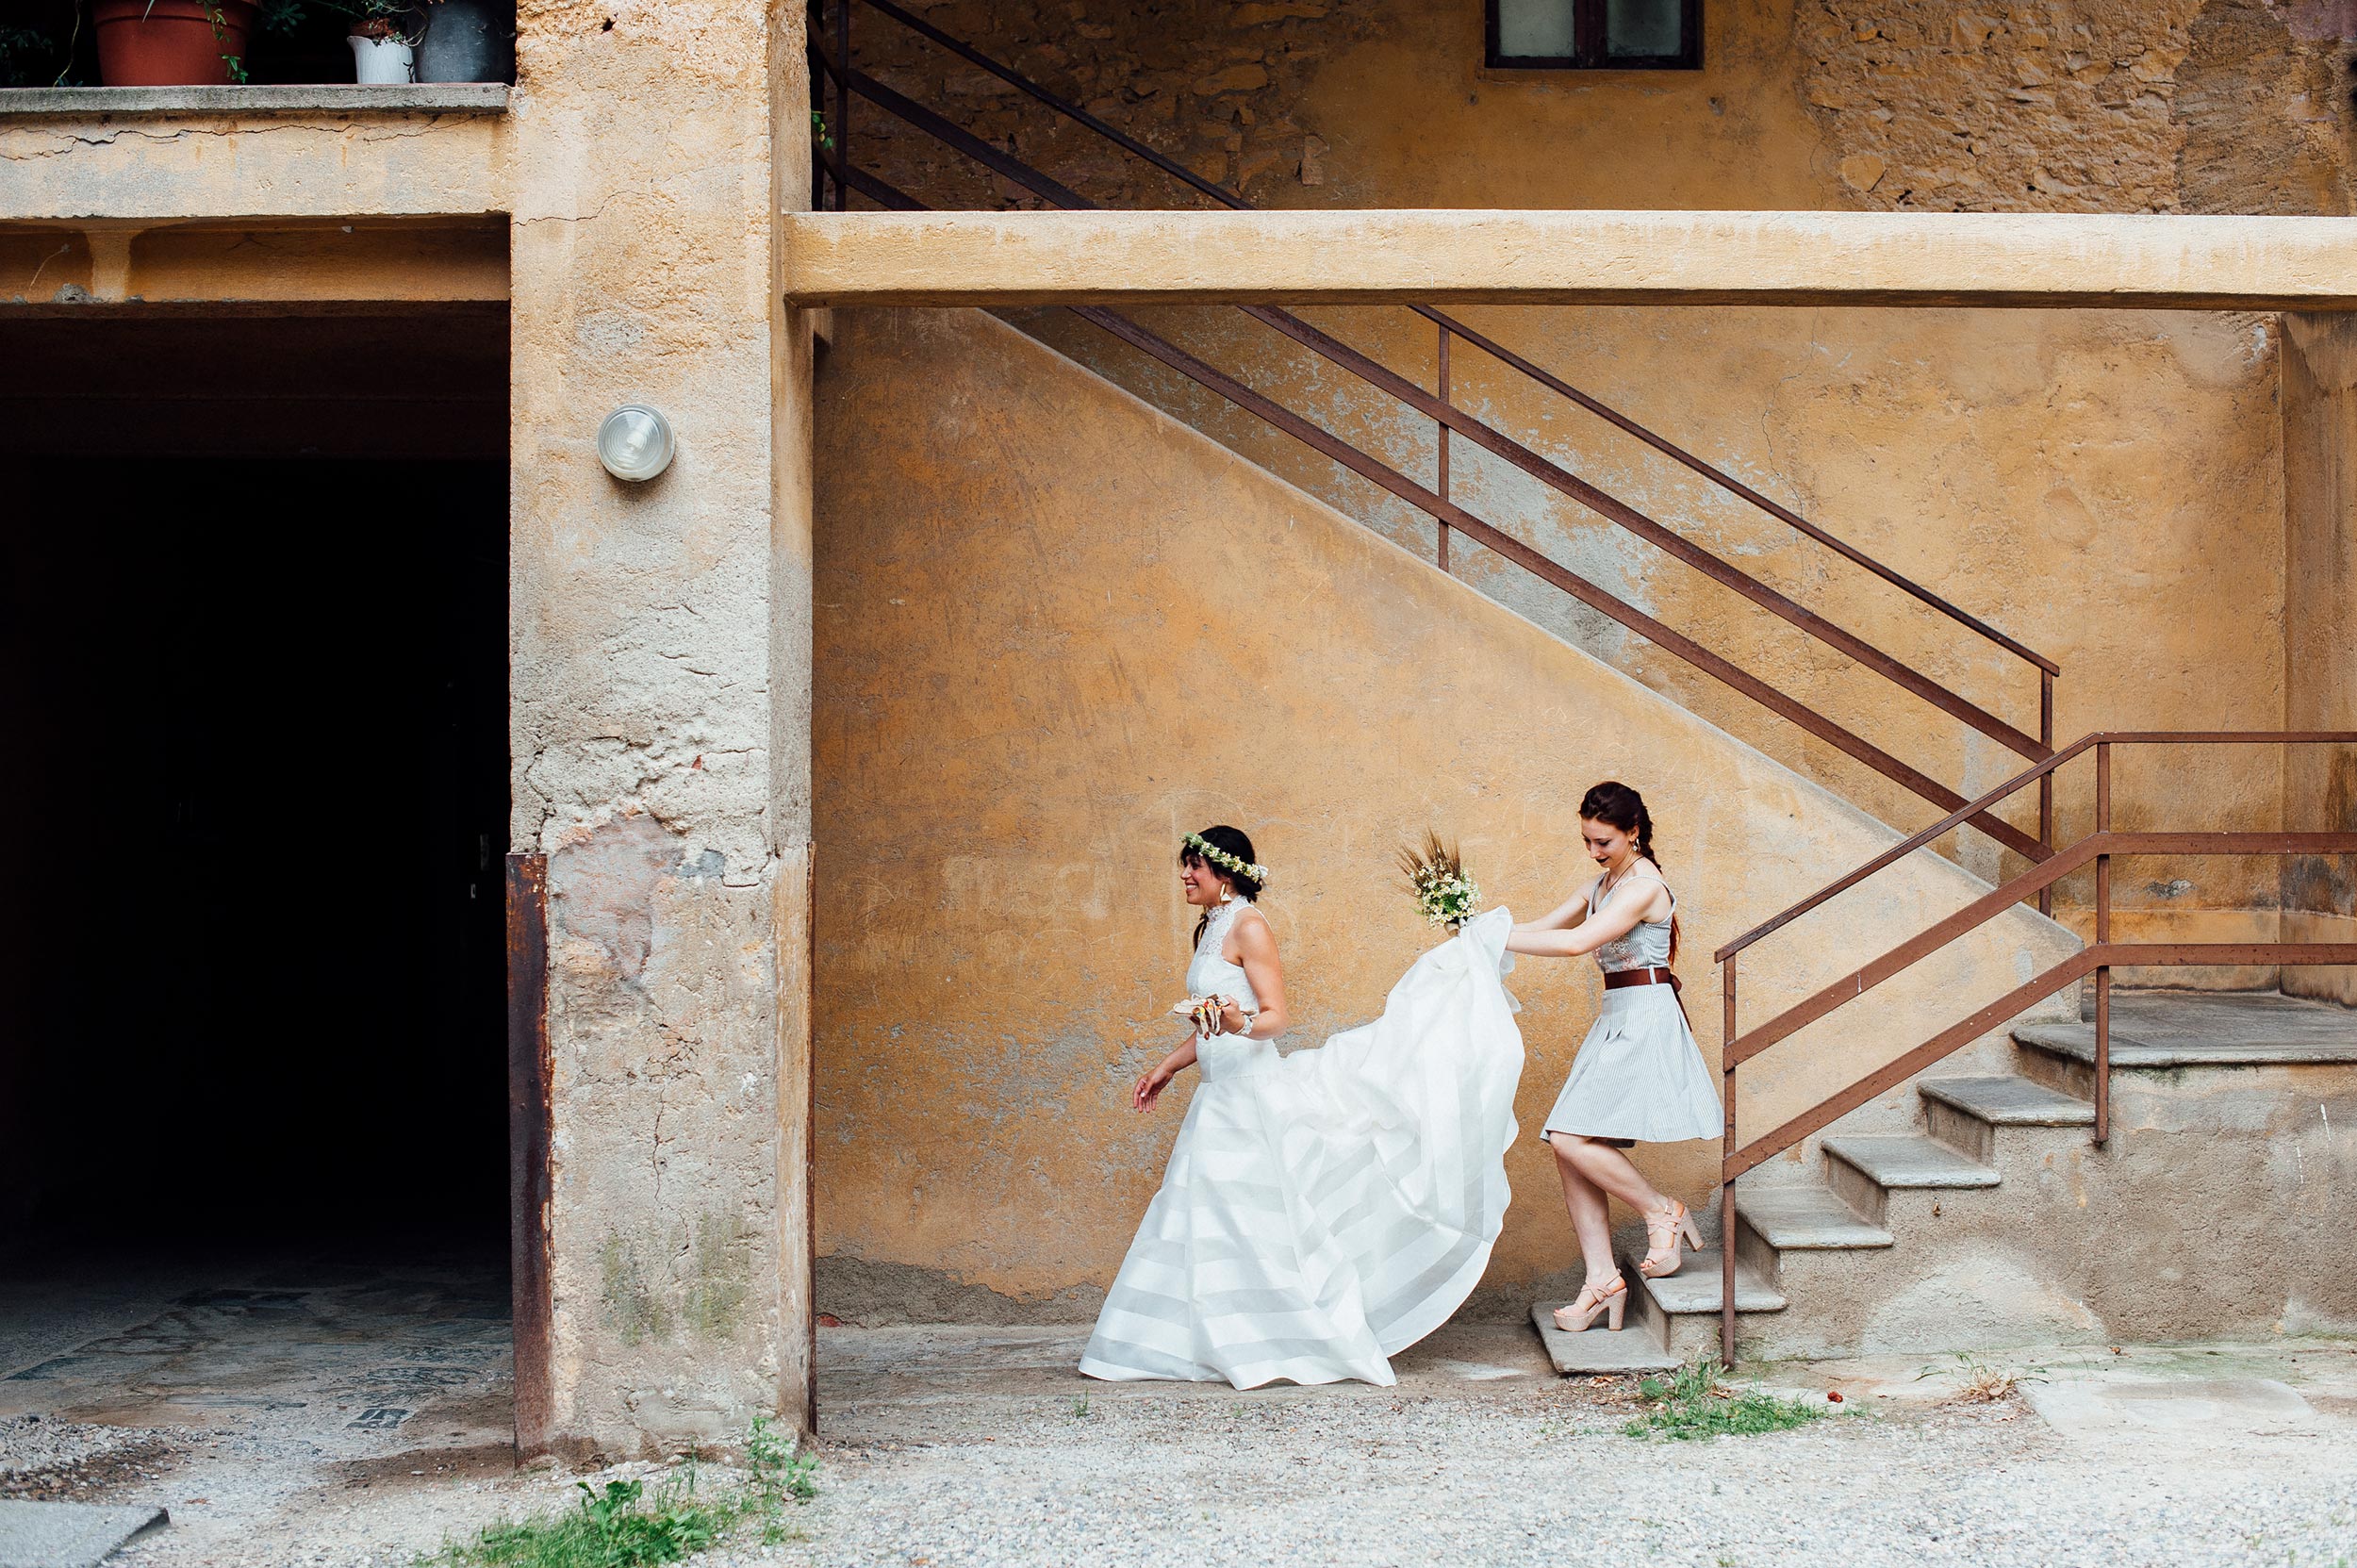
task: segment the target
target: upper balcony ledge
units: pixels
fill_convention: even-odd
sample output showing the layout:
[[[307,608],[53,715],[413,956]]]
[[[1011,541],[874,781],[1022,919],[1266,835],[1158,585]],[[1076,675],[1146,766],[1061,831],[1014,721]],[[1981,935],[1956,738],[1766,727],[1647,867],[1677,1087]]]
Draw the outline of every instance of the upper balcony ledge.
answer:
[[[2327,217],[1886,213],[1853,211],[1294,210],[799,213],[783,216],[786,297],[806,306],[1215,303],[1291,304],[1461,303],[2082,307],[2341,311],[2357,309],[2357,219]]]
[[[499,114],[506,111],[512,89],[505,83],[447,83],[384,86],[331,83],[255,86],[193,86],[153,88],[54,88],[0,90],[0,121],[116,117],[237,117],[269,115]]]

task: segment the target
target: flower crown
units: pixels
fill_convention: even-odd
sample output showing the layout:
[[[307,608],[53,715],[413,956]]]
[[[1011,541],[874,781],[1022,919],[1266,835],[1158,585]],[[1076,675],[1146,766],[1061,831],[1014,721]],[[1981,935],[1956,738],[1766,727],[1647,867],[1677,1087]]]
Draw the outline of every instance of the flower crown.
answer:
[[[1246,861],[1211,844],[1199,834],[1190,833],[1184,838],[1183,845],[1211,864],[1235,876],[1246,878],[1267,886],[1271,874],[1265,866]]]

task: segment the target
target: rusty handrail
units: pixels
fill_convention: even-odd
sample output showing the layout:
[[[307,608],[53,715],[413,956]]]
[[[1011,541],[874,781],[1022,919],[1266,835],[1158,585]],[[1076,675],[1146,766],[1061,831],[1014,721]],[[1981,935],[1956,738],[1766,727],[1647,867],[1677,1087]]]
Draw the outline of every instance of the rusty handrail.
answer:
[[[1288,312],[1266,306],[1237,307],[1439,422],[1442,441],[1454,430],[1564,494],[1861,663],[1932,705],[2027,757],[2045,756],[2051,740],[2052,676],[2042,676],[2041,735],[2035,739],[1465,412]],[[1937,807],[1964,806],[1961,795],[1544,556],[1494,544],[1497,532],[1475,520],[1475,537]],[[1066,307],[1435,518],[1443,553],[1459,510],[1447,500],[1444,447],[1440,491],[1430,491],[1114,312],[1098,307]],[[1002,177],[1062,207],[1094,208],[1095,203],[865,73],[831,64],[818,53],[813,58],[859,95]],[[1986,812],[1968,812],[1962,819],[2035,863],[2050,855],[2051,800],[2041,800],[2040,833],[2035,836]],[[923,204],[873,176],[828,159],[839,186],[846,178],[887,206],[915,210]]]
[[[1440,326],[1443,343],[1453,334],[1540,386],[1571,402],[1905,593],[1987,641],[2035,667],[2049,680],[2062,673],[2058,664],[1754,488],[1721,469],[1439,308],[1414,303],[1405,307]],[[1233,210],[1260,210],[1254,203],[1113,126],[1058,93],[889,0],[861,0],[865,5],[1012,87],[1207,197]],[[849,73],[847,0],[837,2],[838,86]],[[833,74],[837,66],[820,55],[820,65]]]
[[[2110,861],[2114,854],[2272,855],[2357,854],[2357,832],[2116,832],[2112,826],[2111,751],[2114,746],[2357,745],[2357,731],[2172,732],[2094,732],[1718,949],[1722,982],[1722,1150],[1721,1175],[1722,1357],[1731,1365],[1735,1355],[1736,1180],[2057,991],[2092,974],[2095,980],[2094,1143],[2105,1144],[2110,1131],[2110,990],[2114,966],[2273,965],[2283,966],[2357,964],[2357,944],[2115,942],[2111,934]],[[1967,820],[1969,814],[2036,782],[2048,789],[2056,768],[2091,750],[2097,761],[2095,830],[2075,843],[1748,1031],[1739,1031],[1738,955],[1745,948]],[[1738,1146],[1738,1067],[1986,923],[2092,862],[2096,876],[2095,942],[1747,1144]]]

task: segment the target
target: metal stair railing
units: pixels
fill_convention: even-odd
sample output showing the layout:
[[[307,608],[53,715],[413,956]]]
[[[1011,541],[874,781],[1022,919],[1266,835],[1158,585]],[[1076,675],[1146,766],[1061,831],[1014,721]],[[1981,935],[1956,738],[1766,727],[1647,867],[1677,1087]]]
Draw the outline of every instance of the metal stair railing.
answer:
[[[1437,487],[1428,490],[1114,311],[1079,306],[1074,312],[1427,514],[1437,524],[1440,565],[1447,570],[1451,532],[1463,532],[1936,806],[1950,811],[1965,805],[1962,795],[1557,563],[1533,565],[1534,551],[1501,547],[1505,535],[1449,502],[1449,437],[1461,437],[1750,601],[1967,726],[2033,761],[2051,757],[2055,684],[2059,666],[1470,326],[1427,305],[1408,306],[1438,328],[1438,395],[1287,311],[1265,305],[1236,308],[1436,422],[1438,446]],[[1512,438],[1449,401],[1450,348],[1457,340],[1488,354],[1544,389],[1567,399],[2037,668],[2040,682],[2039,734],[2025,733]],[[834,0],[832,37],[813,33],[812,65],[833,90],[834,115],[814,148],[814,167],[843,211],[853,190],[889,208],[919,211],[925,205],[849,161],[849,103],[855,95],[1047,203],[1075,210],[1098,205],[853,66],[849,53],[851,0]],[[1253,205],[889,0],[859,1],[1197,191],[1233,209]],[[1968,813],[1964,821],[2036,864],[2052,853],[2052,794],[2050,781],[2041,784],[2036,836],[1984,811]]]
[[[2112,751],[2115,746],[2357,745],[2357,732],[2102,732],[2090,734],[1727,943],[1712,955],[1722,970],[1723,1141],[1721,1173],[1722,1360],[1735,1361],[1737,1179],[2060,990],[2091,975],[2095,978],[2093,1142],[2103,1146],[2110,1134],[2110,1002],[2112,966],[2357,965],[2357,944],[2122,942],[2112,937],[2111,859],[2115,855],[2357,855],[2357,832],[2279,832],[2120,833],[2112,827]],[[1739,1031],[1738,957],[1745,949],[2031,784],[2049,784],[2060,767],[2091,751],[2094,756],[2095,825],[2090,834],[1749,1031]],[[2033,897],[2050,893],[2056,881],[2093,865],[2095,942],[1749,1143],[1739,1143],[1737,1071],[1744,1064]]]

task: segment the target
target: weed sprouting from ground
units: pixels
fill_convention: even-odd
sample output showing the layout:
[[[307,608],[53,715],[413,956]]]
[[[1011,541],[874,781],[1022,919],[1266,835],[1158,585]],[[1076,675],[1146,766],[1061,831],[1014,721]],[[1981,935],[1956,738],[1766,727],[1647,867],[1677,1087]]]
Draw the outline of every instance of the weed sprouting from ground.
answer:
[[[1664,1378],[1647,1378],[1638,1390],[1646,1409],[1622,1428],[1631,1437],[1660,1436],[1683,1441],[1727,1435],[1755,1435],[1795,1428],[1821,1417],[1827,1412],[1812,1405],[1762,1393],[1731,1389],[1719,1382],[1721,1366],[1716,1358],[1706,1356]]]
[[[1951,1399],[1960,1403],[1991,1403],[2003,1400],[2017,1393],[2022,1381],[2043,1381],[2044,1368],[2017,1372],[1992,1365],[1969,1351],[1953,1352],[1959,1384]],[[1926,1367],[1918,1374],[1918,1381],[1935,1376],[1946,1369],[1936,1365]]]
[[[746,1478],[725,1487],[705,1488],[694,1461],[650,1491],[637,1479],[607,1481],[602,1489],[577,1481],[580,1496],[572,1507],[534,1520],[488,1526],[469,1542],[449,1543],[438,1553],[417,1560],[420,1568],[658,1568],[751,1530],[766,1544],[787,1540],[786,1505],[806,1503],[816,1496],[816,1455],[795,1452],[794,1445],[764,1418],[756,1418],[747,1442]]]

